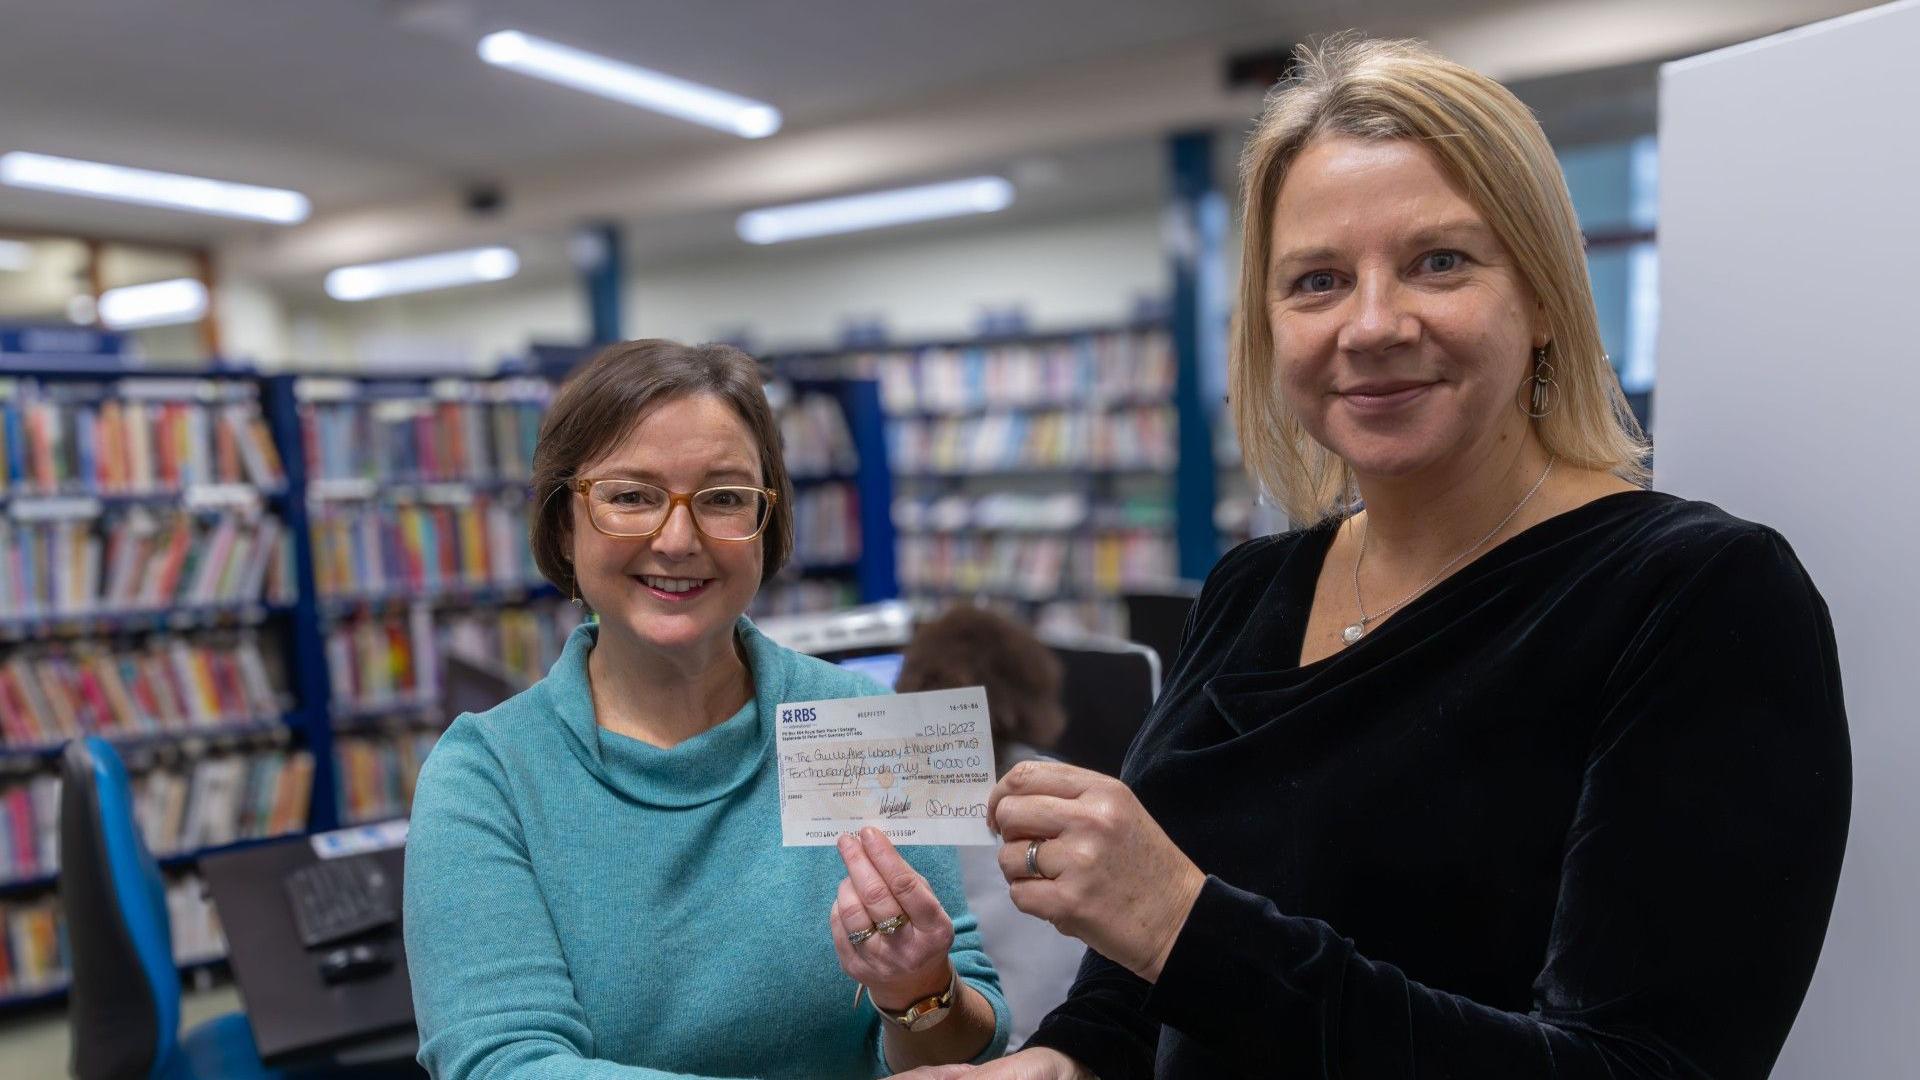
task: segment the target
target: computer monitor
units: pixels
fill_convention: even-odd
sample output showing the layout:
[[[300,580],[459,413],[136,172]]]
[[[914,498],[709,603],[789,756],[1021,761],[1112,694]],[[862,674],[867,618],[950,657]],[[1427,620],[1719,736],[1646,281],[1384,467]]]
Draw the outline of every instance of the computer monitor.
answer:
[[[501,668],[478,658],[447,652],[443,657],[442,685],[443,689],[442,701],[448,720],[469,712],[478,713],[488,710],[525,689],[525,685]]]
[[[896,683],[901,669],[903,658],[901,653],[893,652],[842,658],[836,661],[839,666],[868,676],[889,687],[893,687]]]

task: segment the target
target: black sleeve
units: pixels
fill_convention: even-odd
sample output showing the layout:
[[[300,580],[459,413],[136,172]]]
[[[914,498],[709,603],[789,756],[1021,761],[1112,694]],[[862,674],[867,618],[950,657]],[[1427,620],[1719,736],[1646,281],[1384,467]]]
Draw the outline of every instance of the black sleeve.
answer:
[[[1393,966],[1368,961],[1325,922],[1285,915],[1265,899],[1210,878],[1156,986],[1145,989],[1142,1015],[1177,1029],[1254,1074],[1344,1077],[1762,1078],[1768,1075],[1811,979],[1831,909],[1849,817],[1851,770],[1837,656],[1826,607],[1784,541],[1769,530],[1751,529],[1736,536],[1660,603],[1636,633],[1607,682],[1575,819],[1567,837],[1552,932],[1526,1013],[1501,1010],[1411,980]],[[1096,1038],[1065,1030],[1047,1041],[1099,1070],[1103,1080],[1146,1074],[1136,1060],[1111,1075],[1100,1068]]]
[[[1124,968],[1088,948],[1067,1000],[1047,1017],[1024,1046],[1045,1046],[1060,1050],[1093,1070],[1103,1080],[1152,1080],[1160,1021],[1147,1016],[1144,1009],[1151,986]],[[1200,636],[1195,630],[1210,626],[1222,618],[1220,597],[1246,587],[1250,578],[1259,578],[1274,546],[1293,540],[1294,536],[1256,538],[1236,546],[1219,560],[1189,611],[1182,635],[1180,653],[1166,669],[1161,702],[1168,700],[1168,690],[1187,677]],[[1129,762],[1147,731],[1153,727],[1156,717],[1149,715],[1129,752]]]

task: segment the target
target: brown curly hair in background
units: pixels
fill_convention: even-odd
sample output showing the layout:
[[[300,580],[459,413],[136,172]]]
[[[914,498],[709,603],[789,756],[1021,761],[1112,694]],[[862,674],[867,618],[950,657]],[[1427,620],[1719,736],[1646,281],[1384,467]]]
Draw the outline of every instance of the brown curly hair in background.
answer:
[[[1061,704],[1062,671],[1059,660],[1027,627],[1005,615],[978,607],[957,606],[918,626],[905,650],[895,689],[901,693],[979,685],[985,688],[998,763],[1015,741],[1039,749],[1049,749],[1063,734],[1067,720]]]

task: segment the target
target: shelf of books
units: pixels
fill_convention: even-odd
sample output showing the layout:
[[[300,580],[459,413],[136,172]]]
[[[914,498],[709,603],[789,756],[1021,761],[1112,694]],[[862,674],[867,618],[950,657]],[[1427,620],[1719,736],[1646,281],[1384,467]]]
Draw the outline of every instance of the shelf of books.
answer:
[[[140,827],[167,869],[179,959],[189,968],[217,960],[224,950],[211,914],[190,874],[194,858],[210,849],[306,829],[313,761],[296,725],[289,626],[298,594],[293,537],[286,520],[288,474],[262,404],[259,380],[233,370],[197,375],[149,373],[107,362],[69,362],[40,368],[15,362],[0,380],[0,931],[0,1005],[57,999],[65,980],[66,952],[56,898],[60,751],[74,737],[99,734],[119,746],[133,779]]]
[[[1133,583],[1166,580],[1175,568],[1171,486],[1178,443],[1173,401],[1175,360],[1168,335],[1157,323],[1049,334],[918,345],[808,357],[808,362],[878,381],[886,420],[887,451],[896,490],[892,502],[901,594],[924,611],[962,599],[1013,609],[1044,627],[1118,632],[1124,619],[1118,595]]]
[[[528,685],[547,672],[581,614],[538,576],[526,539],[532,454],[553,387],[546,379],[260,375],[227,369],[197,376],[159,375],[102,362],[97,369],[11,364],[0,387],[0,1010],[58,1000],[67,969],[57,901],[58,757],[69,739],[97,733],[115,743],[129,767],[140,829],[166,874],[182,971],[203,969],[225,953],[216,924],[192,876],[196,858],[234,845],[405,816],[421,764],[451,717],[442,669],[447,656],[472,656]],[[780,416],[796,484],[796,548],[792,577],[768,585],[770,606],[837,605],[892,595],[892,553],[878,389],[873,384],[801,383]]]
[[[894,598],[897,593],[892,552],[892,529],[886,513],[891,491],[878,386],[869,381],[844,379],[831,371],[808,378],[806,365],[799,366],[803,377],[778,381],[773,392],[789,474],[794,486],[794,549],[787,567],[774,580],[764,583],[751,611],[755,615],[781,615],[828,610]]]
[[[1220,536],[1220,550],[1224,552],[1247,540],[1285,531],[1291,527],[1286,514],[1263,495],[1245,467],[1241,448],[1229,417],[1223,415],[1215,431],[1215,465],[1218,473],[1214,514],[1215,527]]]
[[[316,649],[324,661],[325,749],[322,766],[329,827],[405,816],[421,763],[451,716],[443,704],[442,657],[458,652],[484,660],[528,685],[546,672],[580,614],[539,577],[527,540],[532,453],[553,386],[536,378],[360,378],[287,376],[271,378],[269,392],[287,405],[297,429],[303,473],[294,482],[309,542]]]

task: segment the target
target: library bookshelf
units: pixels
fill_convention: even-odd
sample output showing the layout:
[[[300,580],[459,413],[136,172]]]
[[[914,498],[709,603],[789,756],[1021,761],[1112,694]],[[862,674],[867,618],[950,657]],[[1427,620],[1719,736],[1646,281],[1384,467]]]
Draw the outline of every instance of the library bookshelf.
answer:
[[[440,663],[447,654],[478,656],[529,684],[554,662],[581,612],[539,577],[526,542],[531,457],[554,382],[530,375],[263,373],[222,365],[188,371],[149,369],[108,357],[0,357],[0,1012],[54,1004],[64,997],[66,951],[57,898],[58,756],[71,737],[97,733],[112,741],[130,766],[141,828],[164,871],[178,963],[184,976],[218,969],[226,946],[193,869],[198,858],[246,844],[405,816],[420,765],[448,721]],[[800,385],[780,418],[795,470],[798,543],[791,578],[768,583],[767,605],[843,604],[894,595],[883,421],[874,384],[820,379]]]
[[[799,376],[872,379],[879,387],[892,485],[891,507],[900,594],[924,612],[965,600],[1011,610],[1043,627],[1115,633],[1123,630],[1122,593],[1135,584],[1162,582],[1175,575],[1173,480],[1178,442],[1174,408],[1175,356],[1164,323],[1151,321],[1053,332],[778,355],[775,364]]]

